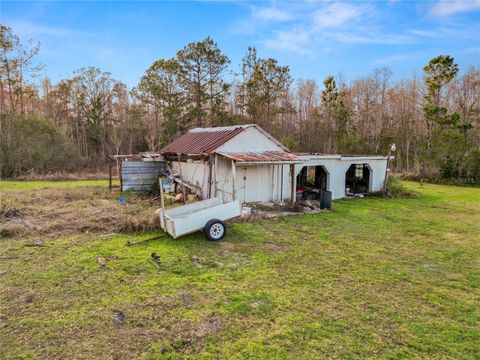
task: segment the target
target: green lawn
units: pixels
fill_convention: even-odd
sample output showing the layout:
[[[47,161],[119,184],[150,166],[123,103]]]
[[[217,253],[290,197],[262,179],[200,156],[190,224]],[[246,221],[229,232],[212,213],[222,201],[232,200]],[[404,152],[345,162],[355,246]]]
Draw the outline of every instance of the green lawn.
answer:
[[[148,359],[197,358],[210,359],[239,358],[305,359],[328,358],[480,358],[480,189],[408,183],[423,194],[419,199],[386,199],[372,198],[334,201],[334,211],[231,225],[226,238],[220,242],[207,242],[200,233],[175,240],[168,237],[128,247],[125,241],[146,238],[153,234],[105,236],[87,233],[44,241],[42,247],[30,246],[36,239],[0,238],[1,317],[0,322],[0,358],[137,358]],[[97,261],[97,257],[119,256],[102,268]],[[150,258],[152,251],[160,257],[160,269]],[[9,183],[10,188],[27,187]]]
[[[70,180],[48,181],[20,181],[4,180],[0,180],[0,191],[17,190],[24,190],[46,188],[56,187],[61,188],[66,188],[82,186],[108,186],[109,180]],[[113,181],[114,186],[119,184],[118,180]]]

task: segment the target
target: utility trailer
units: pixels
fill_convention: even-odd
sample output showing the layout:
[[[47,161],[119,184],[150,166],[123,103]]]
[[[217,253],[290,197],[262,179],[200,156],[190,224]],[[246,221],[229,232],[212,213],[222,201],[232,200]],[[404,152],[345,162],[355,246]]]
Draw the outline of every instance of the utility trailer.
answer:
[[[239,200],[224,202],[221,197],[216,197],[169,209],[159,209],[155,212],[159,215],[161,227],[174,238],[202,230],[207,238],[214,241],[221,240],[226,234],[226,226],[224,221],[239,216],[241,212]]]

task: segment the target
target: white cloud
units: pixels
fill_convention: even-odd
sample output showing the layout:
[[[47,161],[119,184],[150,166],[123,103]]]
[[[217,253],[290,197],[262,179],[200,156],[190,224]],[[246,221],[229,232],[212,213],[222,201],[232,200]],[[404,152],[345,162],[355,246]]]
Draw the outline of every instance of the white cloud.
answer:
[[[303,54],[309,54],[322,52],[324,48],[331,48],[332,42],[334,47],[340,44],[404,44],[410,42],[414,36],[388,33],[377,27],[371,26],[369,22],[375,21],[375,6],[362,3],[336,3],[297,3],[285,5],[277,15],[277,8],[266,7],[261,11],[256,8],[252,10],[251,19],[258,17],[258,13],[265,14],[264,19],[269,19],[269,26],[265,26],[261,36],[265,38],[259,42],[272,49]],[[252,34],[250,26],[247,33]],[[279,21],[272,21],[275,16]],[[289,14],[288,17],[280,14]]]
[[[314,27],[317,29],[325,29],[338,28],[343,26],[356,19],[367,12],[368,8],[361,6],[355,5],[348,3],[333,3],[323,9],[316,11],[314,15]]]
[[[409,21],[404,21],[403,16],[409,17],[420,16],[414,14],[402,13],[397,16],[397,5],[391,3],[388,9],[374,2],[324,2],[308,1],[306,2],[280,2],[273,5],[255,6],[249,6],[250,13],[235,30],[239,34],[255,36],[258,42],[271,49],[305,55],[309,55],[322,52],[326,48],[333,50],[344,46],[356,44],[401,45],[426,43],[438,38],[453,39],[478,39],[478,26],[471,23],[467,25],[460,22],[453,24],[446,24],[440,21],[435,25],[429,25],[422,28],[423,23],[419,22],[419,28],[413,28],[404,25]],[[439,14],[448,14],[469,9],[480,8],[480,0],[473,0],[469,2],[454,0],[447,2],[442,0],[434,4],[435,12]]]
[[[288,12],[282,10],[275,7],[265,7],[263,8],[253,8],[253,17],[257,19],[257,20],[270,21],[286,21],[292,19],[293,15],[288,13]]]
[[[461,0],[440,0],[432,6],[430,10],[430,14],[434,16],[447,16],[452,15],[456,13],[463,12],[467,12],[471,11],[480,10],[480,0],[471,0],[467,1]]]

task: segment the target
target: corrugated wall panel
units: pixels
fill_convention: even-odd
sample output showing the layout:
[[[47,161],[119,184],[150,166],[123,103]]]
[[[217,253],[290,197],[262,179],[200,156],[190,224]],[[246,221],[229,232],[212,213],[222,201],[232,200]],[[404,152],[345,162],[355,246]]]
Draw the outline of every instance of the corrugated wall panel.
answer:
[[[162,161],[150,161],[146,162],[142,161],[122,161],[122,191],[130,190],[142,192],[147,192],[152,191],[156,183],[162,169],[166,169],[166,163]]]

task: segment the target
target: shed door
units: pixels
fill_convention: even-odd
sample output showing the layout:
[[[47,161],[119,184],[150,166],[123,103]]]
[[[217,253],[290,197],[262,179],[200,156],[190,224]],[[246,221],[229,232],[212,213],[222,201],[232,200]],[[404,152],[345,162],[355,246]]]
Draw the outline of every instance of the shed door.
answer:
[[[259,202],[272,201],[273,191],[272,170],[272,166],[266,165],[260,165],[258,166],[238,167],[237,173],[238,195],[241,202]]]

